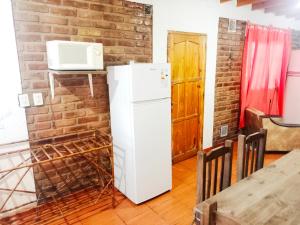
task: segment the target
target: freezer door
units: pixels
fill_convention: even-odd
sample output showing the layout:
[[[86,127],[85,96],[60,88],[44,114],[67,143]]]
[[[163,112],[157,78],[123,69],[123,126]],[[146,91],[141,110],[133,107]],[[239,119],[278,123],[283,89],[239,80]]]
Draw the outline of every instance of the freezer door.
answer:
[[[171,86],[170,82],[171,78],[170,71],[170,64],[133,64],[132,67],[131,83],[132,85],[132,102],[142,101],[146,101],[156,99],[166,98],[170,97],[171,93]]]
[[[159,195],[171,189],[172,184],[171,151],[171,104],[170,99],[164,99],[160,100],[133,103],[134,115],[135,156],[136,180],[136,199],[132,200],[137,204],[143,202]]]

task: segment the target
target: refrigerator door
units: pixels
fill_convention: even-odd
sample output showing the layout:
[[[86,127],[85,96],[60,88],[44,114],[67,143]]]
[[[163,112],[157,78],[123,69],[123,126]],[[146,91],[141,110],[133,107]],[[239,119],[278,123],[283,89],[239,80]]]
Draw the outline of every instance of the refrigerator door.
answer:
[[[134,102],[141,101],[145,101],[164,98],[169,98],[171,94],[171,85],[170,81],[171,79],[170,68],[170,64],[132,64],[132,74],[131,78],[132,90],[132,101]]]
[[[143,202],[159,195],[171,189],[172,184],[171,149],[171,105],[170,98],[166,99],[162,99],[158,100],[134,103],[133,105],[134,121],[135,151],[136,194],[135,199],[131,199],[137,204]]]

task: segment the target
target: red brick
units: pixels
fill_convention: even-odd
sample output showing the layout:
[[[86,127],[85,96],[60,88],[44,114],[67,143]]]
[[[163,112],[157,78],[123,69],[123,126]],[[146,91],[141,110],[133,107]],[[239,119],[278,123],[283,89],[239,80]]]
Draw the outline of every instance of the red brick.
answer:
[[[145,39],[144,38],[144,35],[136,33],[125,33],[124,36],[125,39],[141,40]]]
[[[123,32],[122,32],[118,30],[104,30],[103,33],[102,31],[103,37],[108,38],[121,38],[119,39],[123,38]]]
[[[38,122],[41,122],[55,120],[62,119],[62,113],[58,112],[58,113],[38,115],[35,116],[35,120]]]
[[[21,31],[26,32],[34,32],[47,33],[51,32],[51,26],[44,25],[30,24],[25,24],[27,25],[22,25],[20,28]]]
[[[82,8],[87,9],[89,8],[89,4],[85,2],[82,2],[74,0],[63,0],[63,5],[67,6],[71,6],[77,8]]]
[[[129,24],[125,24],[119,23],[121,24],[117,24],[116,29],[119,30],[134,31],[135,29],[135,25]]]
[[[43,4],[40,4],[30,3],[21,2],[17,4],[17,9],[26,11],[35,12],[47,13],[49,10],[48,6]]]
[[[30,115],[28,115],[27,117],[26,115],[26,120],[28,124],[30,124],[34,123],[34,116]]]
[[[132,48],[126,47],[124,52],[126,53],[124,54],[134,54],[143,55],[144,53],[144,49],[142,48]]]
[[[145,26],[137,26],[136,29],[137,32],[145,33],[149,32],[148,33],[152,31],[151,27]]]
[[[46,52],[46,45],[44,44],[36,43],[38,44],[33,44],[29,43],[31,44],[26,44],[25,46],[25,50],[28,52]]]
[[[111,54],[120,54],[124,53],[124,48],[117,46],[112,46],[110,47],[104,47],[104,54],[108,53]]]
[[[45,106],[41,107],[36,107],[26,108],[26,113],[27,115],[31,115],[44,114],[49,112],[49,108],[48,106]]]
[[[33,54],[29,53],[27,54],[23,54],[22,58],[23,58],[24,61],[43,61],[44,59],[44,55],[42,54]]]
[[[103,21],[96,21],[95,27],[96,26],[97,28],[110,29],[117,29],[117,25],[114,23]]]
[[[49,24],[67,25],[68,23],[68,19],[63,18],[59,17],[49,16],[44,16],[40,18],[40,22],[42,23]]]
[[[72,94],[72,92],[73,90],[69,88],[65,87],[56,87],[55,90],[56,95],[68,95]]]
[[[46,41],[57,40],[67,40],[67,41],[71,39],[70,36],[53,35],[45,35],[43,39]]]
[[[49,87],[49,83],[46,81],[36,81],[32,82],[32,88],[35,89],[45,89]]]
[[[76,102],[82,100],[82,97],[80,97],[72,95],[65,95],[67,96],[62,96],[61,99],[63,104],[67,103]]]
[[[51,15],[52,14],[63,16],[73,16],[73,17],[77,15],[77,14],[76,10],[72,9],[68,9],[56,8],[51,8],[50,11]]]
[[[72,19],[71,21],[70,19],[70,23],[72,26],[87,27],[94,27],[96,26],[96,22],[94,21],[82,19]]]
[[[63,120],[59,120],[55,121],[55,126],[59,128],[62,127],[72,126],[76,124],[76,119],[61,119]]]
[[[73,110],[75,109],[75,104],[71,103],[72,104],[61,104],[53,105],[52,107],[52,111],[55,112],[59,112]]]
[[[95,122],[99,120],[99,117],[97,116],[92,116],[88,117],[78,118],[78,123],[80,124],[92,122]]]
[[[31,70],[44,70],[48,69],[48,64],[46,63],[30,63],[32,64],[28,64],[28,68]]]
[[[61,86],[82,86],[84,84],[84,80],[80,79],[73,79],[69,78],[71,79],[65,79],[60,82]]]
[[[83,110],[78,110],[71,112],[67,112],[63,113],[63,118],[67,119],[79,117],[82,117],[86,115],[86,112]]]
[[[39,21],[39,16],[37,15],[31,15],[27,13],[16,12],[18,13],[14,13],[14,18],[16,21],[37,22]]]
[[[87,36],[101,36],[101,32],[103,32],[99,29],[95,28],[78,28],[78,35]]]
[[[137,41],[136,44],[137,47],[145,47],[146,45],[144,41]]]
[[[51,128],[51,122],[37,122],[39,123],[35,123],[34,125],[37,131],[38,130],[46,130]]]
[[[113,46],[117,45],[118,41],[116,40],[110,39],[106,39],[102,38],[100,39],[96,39],[97,44],[98,43],[101,43],[105,46]]]
[[[23,74],[22,78],[25,80],[36,80],[34,81],[44,80],[45,78],[45,73],[42,71],[35,72],[29,71],[31,72],[27,72]]]
[[[60,5],[62,0],[30,0],[32,1],[46,4],[47,2],[47,4]]]
[[[53,27],[53,33],[62,34],[77,34],[77,30],[71,28],[63,27]]]
[[[35,34],[21,34],[17,36],[17,39],[24,42],[37,42],[41,41],[41,35]]]
[[[110,14],[104,14],[103,17],[104,20],[115,22],[122,22],[124,21],[124,17],[114,15]]]
[[[109,11],[108,7],[104,5],[96,4],[90,4],[90,8],[91,10],[102,11]]]
[[[53,129],[49,130],[36,132],[36,137],[39,138],[44,138],[56,136],[64,134],[63,133],[63,129]]]
[[[88,126],[86,125],[80,125],[76,126],[73,126],[64,128],[64,133],[70,133],[82,131],[86,131],[88,128]]]
[[[77,16],[81,18],[91,19],[96,20],[102,20],[103,18],[103,12],[98,11],[82,10],[78,9],[77,12]]]
[[[144,19],[143,18],[139,18],[133,17],[134,18],[130,17],[125,17],[124,20],[124,22],[129,23],[142,25],[144,23]]]
[[[118,45],[129,47],[135,47],[136,45],[136,41],[126,40],[120,40],[119,42],[118,40]]]

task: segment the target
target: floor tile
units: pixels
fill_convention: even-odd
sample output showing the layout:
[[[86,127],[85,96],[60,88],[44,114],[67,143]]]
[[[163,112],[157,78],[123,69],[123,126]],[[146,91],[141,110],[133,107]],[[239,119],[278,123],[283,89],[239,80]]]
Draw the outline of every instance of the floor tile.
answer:
[[[116,210],[109,210],[105,211],[90,217],[80,222],[84,225],[125,225],[125,224],[119,217],[115,211]]]

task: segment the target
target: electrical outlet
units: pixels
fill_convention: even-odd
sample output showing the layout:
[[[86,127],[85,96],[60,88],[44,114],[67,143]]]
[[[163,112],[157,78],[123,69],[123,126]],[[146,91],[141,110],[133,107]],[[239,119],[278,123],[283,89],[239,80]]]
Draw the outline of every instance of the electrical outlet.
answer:
[[[222,125],[220,129],[220,137],[224,137],[228,136],[228,125]]]
[[[43,101],[43,97],[42,93],[33,93],[33,101],[35,106],[40,106],[44,104]]]
[[[26,107],[29,107],[30,105],[28,94],[20,94],[19,96],[18,94],[19,106],[24,108]]]

